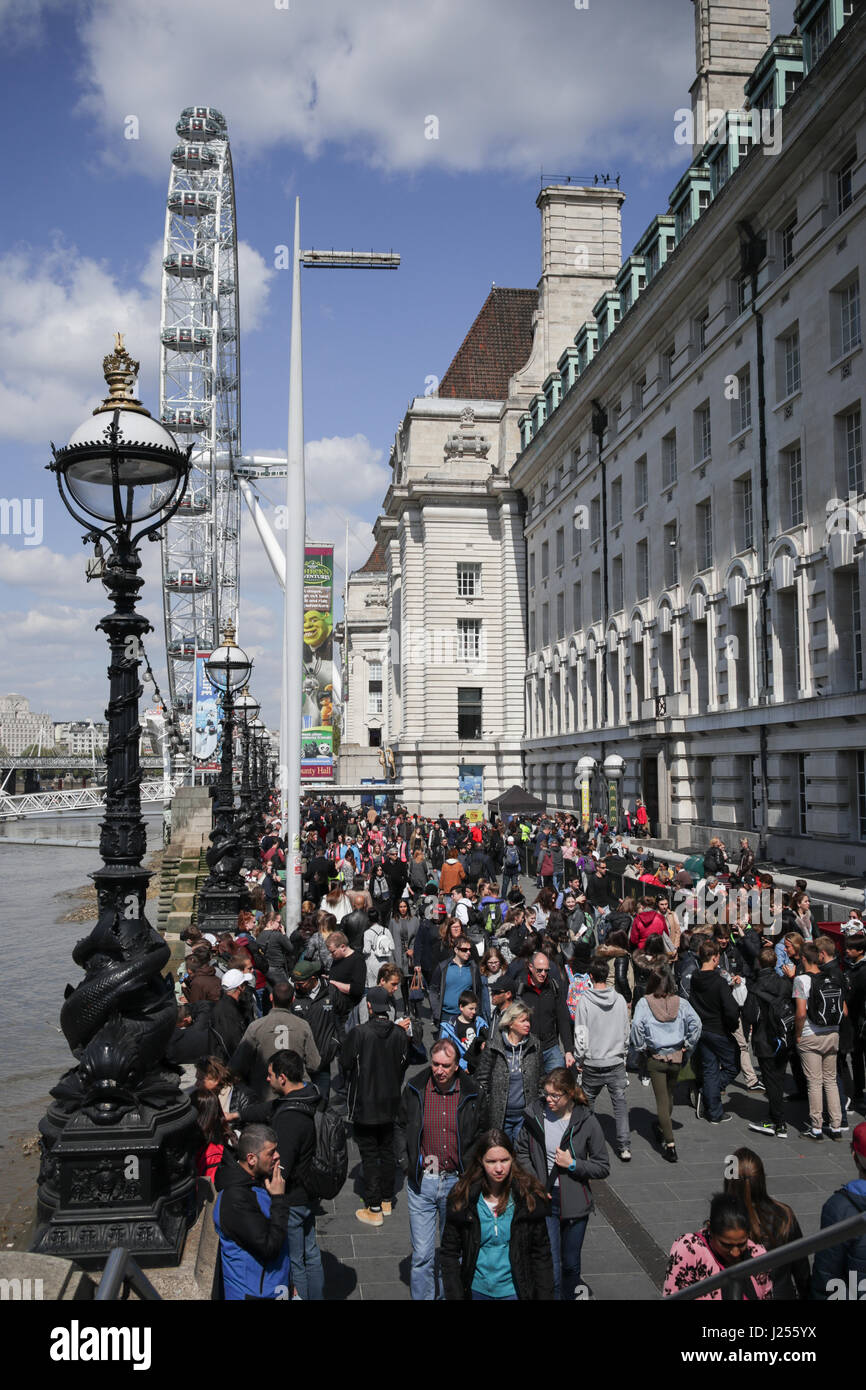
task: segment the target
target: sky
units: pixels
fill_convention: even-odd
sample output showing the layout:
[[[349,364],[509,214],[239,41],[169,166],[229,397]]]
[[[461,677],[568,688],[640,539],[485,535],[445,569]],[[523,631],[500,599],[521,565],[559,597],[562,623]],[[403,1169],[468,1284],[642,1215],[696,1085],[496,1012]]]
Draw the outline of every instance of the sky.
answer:
[[[398,251],[398,271],[304,270],[302,282],[308,539],[337,544],[335,585],[343,590],[347,520],[350,570],[361,565],[372,547],[371,529],[389,481],[387,460],[397,425],[431,376],[441,378],[492,285],[534,287],[540,271],[538,188],[563,176],[621,175],[624,257],[666,201],[689,157],[674,140],[675,110],[687,106],[694,69],[693,7],[687,0],[490,0],[111,0],[0,0],[0,101],[6,149],[0,199],[0,495],[8,505],[0,510],[0,693],[15,691],[55,719],[102,718],[107,695],[105,638],[94,627],[108,606],[101,585],[84,582],[85,549],[44,465],[105,394],[100,365],[118,329],[141,366],[139,397],[158,413],[160,289],[166,195],[176,122],[184,105],[216,106],[226,117],[233,158],[238,216],[243,450],[248,453],[286,449],[290,277],[281,248],[291,244],[295,196],[300,196],[303,247]],[[252,685],[273,728],[279,715],[281,598],[248,517],[242,531],[240,640],[256,664]],[[155,626],[146,646],[160,685],[166,686],[158,546],[144,547],[142,608]],[[794,0],[772,0],[773,34],[791,32]]]

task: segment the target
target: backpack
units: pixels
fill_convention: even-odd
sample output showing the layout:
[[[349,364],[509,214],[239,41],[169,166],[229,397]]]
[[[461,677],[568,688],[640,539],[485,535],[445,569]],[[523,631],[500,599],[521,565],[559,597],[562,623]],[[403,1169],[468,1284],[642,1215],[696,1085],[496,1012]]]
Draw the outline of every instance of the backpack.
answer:
[[[824,1028],[839,1028],[843,1017],[843,1003],[841,982],[836,978],[823,972],[811,975],[811,983],[806,1010],[808,1020],[814,1025]]]
[[[496,899],[487,904],[486,915],[484,922],[484,929],[490,936],[494,935],[501,921],[501,900]]]
[[[770,1034],[777,1044],[776,1051],[792,1049],[795,1039],[795,1021],[796,1015],[794,1003],[790,996],[785,996],[774,1000],[767,1008],[767,1016]]]
[[[391,954],[391,947],[389,943],[390,938],[388,932],[382,931],[376,938],[373,944],[373,955],[383,960],[388,958]]]
[[[315,1154],[303,1177],[303,1185],[309,1194],[324,1200],[333,1200],[340,1192],[346,1180],[348,1171],[348,1156],[345,1122],[331,1110],[315,1113],[316,1145]]]
[[[590,978],[589,974],[576,975],[571,969],[568,963],[565,963],[565,969],[569,984],[568,991],[566,997],[566,1004],[573,1024],[577,1006],[578,997],[590,988]]]
[[[507,848],[505,859],[505,866],[508,868],[520,868],[520,857],[516,847],[512,845]]]

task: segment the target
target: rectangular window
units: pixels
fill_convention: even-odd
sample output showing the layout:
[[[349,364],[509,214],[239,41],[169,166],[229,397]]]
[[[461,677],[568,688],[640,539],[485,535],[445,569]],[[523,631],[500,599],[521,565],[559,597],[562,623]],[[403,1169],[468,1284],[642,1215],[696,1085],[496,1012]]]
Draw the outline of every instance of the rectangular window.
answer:
[[[636,550],[636,574],[637,596],[639,600],[647,598],[649,594],[649,564],[648,541],[644,539],[637,543]]]
[[[808,31],[810,58],[810,68],[819,60],[831,42],[832,36],[830,9],[830,4],[828,0],[817,13],[812,25]]]
[[[735,511],[736,532],[735,537],[737,552],[754,548],[754,519],[752,478],[750,474],[736,480],[734,485],[736,502]]]
[[[847,487],[849,493],[859,494],[863,492],[863,471],[861,411],[859,406],[842,416],[843,441],[847,475]]]
[[[703,571],[711,568],[713,564],[713,549],[712,512],[711,501],[707,500],[696,507],[697,569]]]
[[[382,729],[379,727],[372,727],[368,729],[368,747],[382,747]]]
[[[529,557],[529,584],[530,588],[534,588],[536,581],[536,559],[535,552],[530,552]]]
[[[565,636],[565,597],[564,592],[558,592],[556,599],[556,635],[558,640]]]
[[[592,589],[591,593],[592,607],[591,619],[593,623],[602,619],[602,593],[601,574],[599,569],[592,572]]]
[[[781,350],[783,350],[784,396],[792,396],[801,387],[801,377],[799,377],[799,329],[795,328],[793,332],[781,341]]]
[[[529,616],[528,645],[530,653],[536,651],[536,615],[534,609],[529,609]]]
[[[661,373],[662,387],[669,386],[674,379],[675,373],[674,365],[675,351],[675,344],[671,343],[661,354]]]
[[[474,688],[458,687],[457,692],[457,739],[480,739],[482,735],[482,688]]]
[[[614,612],[620,611],[623,607],[623,562],[621,556],[615,556],[612,562],[612,608]]]
[[[469,598],[479,597],[481,593],[481,565],[477,563],[463,562],[457,562],[457,589],[458,597]]]
[[[549,571],[549,542],[545,540],[542,544],[541,553],[541,578],[544,579],[548,577]]]
[[[383,714],[383,668],[381,662],[369,662],[368,667],[367,700],[367,714]]]
[[[807,816],[808,811],[807,792],[807,783],[804,754],[797,754],[797,805],[799,833],[806,836],[808,823]]]
[[[644,399],[646,387],[646,377],[644,374],[640,379],[635,382],[633,388],[633,406],[635,414],[640,413],[644,407]]]
[[[662,438],[662,485],[665,489],[670,487],[677,482],[677,454],[676,431]]]
[[[573,628],[575,632],[581,631],[582,625],[582,587],[580,581],[573,584],[573,595],[572,612]]]
[[[543,648],[550,644],[550,637],[549,603],[545,602],[542,606],[541,615],[541,639]]]
[[[797,218],[795,214],[780,230],[780,241],[782,268],[786,269],[793,263],[794,257],[793,241],[797,226]]]
[[[582,550],[582,536],[585,522],[584,521],[585,509],[576,504],[574,516],[574,522],[572,530],[572,559],[578,558]]]
[[[736,312],[737,316],[742,315],[751,302],[751,278],[747,275],[740,275],[736,282]]]
[[[711,198],[711,192],[708,188],[703,188],[698,190],[698,204],[699,216],[708,208]]]
[[[695,456],[696,464],[709,460],[711,456],[711,419],[709,402],[705,402],[694,412]]]
[[[622,482],[621,478],[616,478],[611,485],[611,526],[619,526],[622,522]]]
[[[866,753],[861,751],[856,753],[857,786],[858,824],[859,838],[866,841]]]
[[[635,462],[635,509],[646,507],[648,500],[648,472],[646,455]]]
[[[669,588],[677,585],[679,581],[678,544],[677,522],[673,521],[665,525],[663,534],[664,544],[664,578],[665,586]]]
[[[709,311],[705,310],[700,314],[696,320],[696,336],[698,353],[702,353],[706,350],[709,319]]]
[[[786,101],[794,94],[802,79],[802,73],[795,71],[789,70],[785,73],[784,82],[784,95]]]
[[[564,534],[564,528],[559,528],[556,533],[555,541],[556,567],[561,568],[564,564],[565,555]]]
[[[837,215],[841,215],[853,203],[853,172],[857,156],[852,152],[836,171],[836,207]]]
[[[737,395],[733,403],[734,411],[734,435],[750,428],[752,421],[752,413],[750,367],[746,366],[737,376]]]
[[[598,541],[601,536],[601,504],[600,497],[592,498],[590,509],[590,539],[593,543]]]
[[[855,567],[851,575],[851,597],[853,648],[855,685],[858,690],[862,688],[863,682],[863,653],[861,611],[861,598],[859,574],[859,568]]]
[[[799,444],[786,451],[786,468],[788,487],[788,526],[793,527],[803,524],[804,518],[804,506],[802,460],[801,446]]]
[[[840,345],[842,355],[849,352],[861,344],[861,326],[859,296],[859,277],[836,294],[838,306],[840,333]]]
[[[481,648],[481,621],[477,619],[466,619],[460,618],[457,623],[458,646],[457,655],[457,660],[461,662],[474,662],[480,660]]]

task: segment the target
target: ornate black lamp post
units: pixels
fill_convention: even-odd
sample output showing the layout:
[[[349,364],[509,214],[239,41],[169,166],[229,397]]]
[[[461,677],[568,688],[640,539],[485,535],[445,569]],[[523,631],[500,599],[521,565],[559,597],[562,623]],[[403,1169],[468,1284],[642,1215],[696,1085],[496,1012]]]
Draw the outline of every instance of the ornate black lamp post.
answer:
[[[150,415],[133,394],[138,369],[118,333],[114,350],[103,362],[109,395],[60,451],[52,448],[54,470],[64,505],[104,555],[100,576],[114,607],[97,625],[106,633],[110,647],[106,811],[99,842],[103,866],[94,873],[99,919],[90,935],[76,943],[72,959],[87,972],[76,988],[69,987],[60,1015],[61,1026],[77,1062],[52,1091],[53,1102],[40,1124],[41,1149],[34,1251],[67,1256],[88,1267],[103,1263],[112,1247],[125,1246],[144,1264],[173,1264],[179,1260],[195,1178],[193,1159],[197,1129],[188,1099],[178,1090],[179,1071],[162,1061],[176,1024],[177,1010],[171,978],[163,975],[171,950],[144,915],[149,872],[141,866],[147,839],[140,807],[139,720],[141,636],[152,627],[135,608],[142,580],[139,546],[175,513],[187,486],[190,450],[180,450],[171,434]]]
[[[258,719],[254,723],[253,728],[256,740],[257,775],[257,798],[259,821],[259,826],[267,808],[267,763],[265,751],[265,742],[266,728],[262,720]]]
[[[259,869],[261,864],[258,842],[258,789],[251,777],[251,742],[254,753],[255,745],[253,730],[255,721],[260,709],[259,703],[246,688],[234,703],[241,727],[243,752],[241,790],[240,794],[241,808],[240,817],[242,846],[244,853],[244,868]]]
[[[222,741],[220,774],[211,792],[214,802],[213,828],[206,857],[211,873],[199,891],[198,925],[203,932],[219,933],[234,932],[237,925],[237,915],[248,892],[239,872],[243,862],[243,849],[235,816],[233,774],[234,692],[244,686],[250,678],[252,663],[234,640],[234,628],[230,623],[224,631],[223,642],[205,662],[205,672],[212,685],[222,693]]]

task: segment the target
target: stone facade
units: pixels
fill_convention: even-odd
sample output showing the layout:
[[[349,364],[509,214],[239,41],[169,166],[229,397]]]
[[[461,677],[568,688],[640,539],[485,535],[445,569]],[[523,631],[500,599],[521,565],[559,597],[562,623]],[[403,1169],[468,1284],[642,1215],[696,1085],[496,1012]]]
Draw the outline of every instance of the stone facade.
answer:
[[[820,7],[803,5],[806,77],[769,87],[783,136],[774,149],[731,141],[724,149],[725,177],[712,173],[712,200],[683,226],[673,208],[652,235],[670,225],[671,237],[646,284],[607,334],[597,313],[599,347],[567,390],[568,361],[546,392],[555,408],[530,411],[520,420],[525,446],[509,479],[528,499],[526,535],[529,573],[526,759],[529,789],[554,804],[574,806],[577,760],[622,755],[626,804],[642,794],[660,833],[681,848],[717,832],[733,846],[742,832],[764,841],[772,858],[848,872],[862,871],[866,833],[866,695],[862,643],[866,499],[862,455],[863,362],[859,303],[866,235],[866,107],[862,87],[866,26],[860,10],[820,52],[808,23],[821,23]],[[779,41],[763,66],[772,84],[774,65],[790,70],[799,39]],[[696,186],[720,153],[705,147],[692,169]]]

